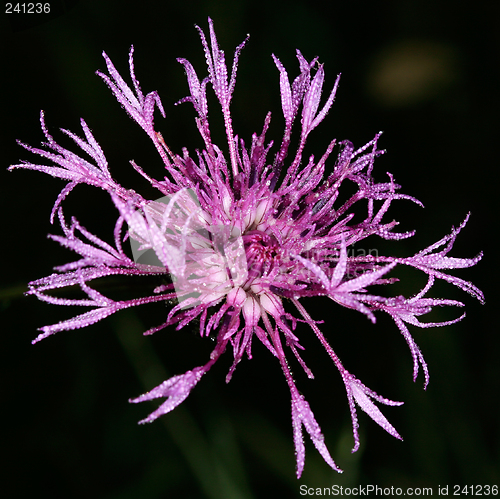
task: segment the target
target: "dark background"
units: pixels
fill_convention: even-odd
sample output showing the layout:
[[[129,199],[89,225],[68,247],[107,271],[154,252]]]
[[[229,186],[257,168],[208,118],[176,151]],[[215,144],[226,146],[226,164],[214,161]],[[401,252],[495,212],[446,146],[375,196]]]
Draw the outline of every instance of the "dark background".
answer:
[[[157,404],[129,405],[127,401],[171,376],[205,363],[213,345],[189,327],[177,332],[171,328],[146,339],[140,332],[163,321],[166,312],[163,304],[121,313],[87,329],[62,333],[31,347],[37,328],[80,313],[21,296],[28,281],[50,274],[53,266],[72,260],[73,255],[45,237],[61,230],[48,224],[51,207],[64,183],[35,171],[1,172],[2,234],[1,306],[2,314],[2,496],[9,497],[49,496],[55,498],[154,498],[177,497],[244,498],[276,496],[298,497],[300,483],[313,487],[365,485],[419,487],[453,485],[499,485],[499,351],[496,256],[498,203],[497,118],[499,110],[499,2],[429,0],[372,2],[258,1],[139,2],[121,1],[51,2],[51,15],[2,14],[2,162],[4,167],[33,157],[15,144],[15,138],[36,146],[43,138],[38,122],[39,110],[44,108],[49,129],[64,146],[71,143],[56,130],[59,126],[80,134],[79,117],[84,117],[107,155],[112,174],[124,185],[154,195],[127,164],[133,158],[152,176],[161,177],[162,165],[144,133],[125,114],[94,70],[106,68],[100,54],[104,49],[125,77],[129,46],[134,43],[136,72],[144,91],[159,90],[168,119],[156,114],[157,126],[173,150],[201,147],[191,105],[172,106],[188,92],[183,69],[174,58],[186,57],[205,75],[203,54],[194,23],[207,29],[206,18],[212,15],[220,43],[230,61],[234,47],[250,32],[250,40],[242,55],[232,109],[235,131],[249,142],[252,132],[261,130],[264,114],[271,109],[275,118],[268,137],[280,140],[282,127],[278,73],[269,54],[276,53],[293,78],[298,72],[294,49],[298,47],[308,59],[318,55],[326,70],[326,86],[330,89],[338,72],[343,74],[336,102],[324,123],[313,133],[305,154],[320,155],[332,137],[351,140],[359,147],[383,129],[380,146],[389,152],[377,161],[375,171],[380,182],[390,170],[406,192],[425,203],[425,211],[406,201],[394,203],[389,216],[402,221],[401,230],[418,229],[415,238],[389,244],[369,241],[383,254],[411,255],[449,232],[471,210],[471,220],[459,237],[451,256],[470,257],[484,249],[486,258],[475,268],[456,272],[485,291],[485,307],[449,284],[436,286],[435,295],[465,301],[468,318],[446,329],[411,329],[430,367],[431,381],[427,392],[422,391],[423,375],[413,384],[411,356],[396,326],[383,316],[374,326],[361,315],[320,299],[304,302],[314,318],[326,320],[321,328],[349,370],[382,396],[405,401],[404,407],[382,409],[405,440],[397,442],[361,412],[361,449],[354,455],[347,402],[341,379],[306,326],[297,331],[307,348],[305,358],[317,377],[311,382],[296,368],[297,383],[312,407],[334,458],[345,474],[331,472],[306,436],[307,459],[302,480],[296,481],[288,390],[276,360],[255,340],[252,361],[241,362],[229,386],[223,382],[231,361],[229,352],[204,378],[181,407],[149,426],[137,425]],[[67,199],[64,212],[109,241],[117,213],[104,193],[81,185]],[[424,283],[419,275],[400,273],[406,280],[394,292],[412,294]],[[221,122],[214,98],[209,102],[212,130]],[[456,318],[456,309],[435,311],[432,320]]]

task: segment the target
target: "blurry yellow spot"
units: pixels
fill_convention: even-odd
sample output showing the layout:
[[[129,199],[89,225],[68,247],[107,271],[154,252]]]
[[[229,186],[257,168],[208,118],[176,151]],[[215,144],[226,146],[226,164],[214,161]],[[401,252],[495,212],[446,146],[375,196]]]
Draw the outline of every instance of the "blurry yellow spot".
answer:
[[[390,45],[375,55],[368,77],[368,86],[369,92],[381,105],[398,106],[413,105],[437,96],[450,87],[457,78],[456,63],[457,59],[455,51],[449,46],[435,42],[423,40],[407,40]]]

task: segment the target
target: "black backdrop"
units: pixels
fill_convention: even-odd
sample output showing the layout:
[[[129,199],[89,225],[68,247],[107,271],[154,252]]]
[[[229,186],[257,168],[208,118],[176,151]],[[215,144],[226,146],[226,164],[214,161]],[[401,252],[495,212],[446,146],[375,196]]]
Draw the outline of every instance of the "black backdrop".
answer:
[[[352,436],[344,389],[337,373],[306,327],[299,329],[316,381],[296,373],[298,384],[313,408],[336,463],[346,470],[342,476],[331,471],[308,441],[305,472],[300,482],[295,479],[288,390],[276,361],[254,341],[254,360],[241,362],[229,386],[224,384],[230,353],[206,376],[180,408],[146,428],[135,424],[156,405],[129,405],[126,401],[167,378],[205,362],[212,346],[190,328],[177,332],[173,328],[144,339],[140,332],[161,322],[166,310],[161,306],[123,313],[84,330],[62,333],[31,347],[37,327],[59,321],[76,313],[21,296],[28,281],[49,274],[53,266],[69,261],[73,256],[45,237],[60,230],[49,225],[50,208],[64,183],[33,171],[0,172],[3,216],[1,288],[3,437],[2,496],[25,497],[42,493],[50,497],[149,498],[178,497],[246,498],[276,495],[299,496],[301,483],[311,487],[374,485],[382,487],[430,487],[462,485],[499,485],[498,443],[499,344],[495,302],[496,252],[497,180],[499,3],[414,0],[375,2],[256,1],[141,2],[107,1],[51,2],[51,15],[2,14],[3,130],[1,135],[3,167],[31,156],[15,144],[15,138],[37,146],[43,138],[38,123],[39,110],[44,108],[49,129],[67,146],[57,127],[80,133],[78,118],[85,118],[108,157],[112,172],[123,184],[150,192],[127,164],[133,158],[153,176],[161,177],[161,164],[140,128],[129,120],[94,71],[106,68],[100,54],[105,49],[123,75],[127,72],[128,47],[134,43],[136,72],[144,91],[159,90],[168,118],[155,120],[173,150],[201,147],[190,105],[172,106],[188,92],[183,69],[174,59],[185,56],[204,75],[204,58],[194,24],[207,28],[206,19],[210,14],[227,57],[248,32],[252,36],[242,55],[232,110],[236,132],[246,139],[261,128],[266,111],[275,113],[269,137],[279,139],[281,131],[278,73],[269,54],[276,53],[292,75],[297,74],[296,47],[309,59],[317,55],[325,65],[328,88],[339,71],[343,74],[337,100],[325,122],[312,135],[307,151],[321,154],[332,136],[362,145],[381,129],[385,132],[379,144],[389,152],[376,162],[377,180],[390,170],[404,191],[424,201],[425,211],[405,201],[393,204],[391,215],[402,222],[402,230],[418,229],[414,239],[375,246],[392,254],[409,255],[440,238],[472,211],[470,222],[459,238],[451,256],[470,257],[485,249],[484,262],[459,274],[485,290],[487,305],[483,306],[451,286],[437,287],[438,294],[466,302],[468,317],[459,324],[442,329],[412,330],[430,366],[431,384],[424,393],[422,376],[413,384],[411,356],[395,325],[382,316],[375,326],[359,315],[318,299],[305,304],[315,318],[324,318],[323,330],[345,365],[375,391],[406,405],[383,410],[404,438],[403,444],[389,436],[362,413],[361,417],[361,451],[351,456]],[[65,210],[92,231],[109,240],[116,212],[104,194],[80,185],[68,198]],[[413,293],[421,282],[412,274],[399,292]],[[433,316],[435,320],[449,320],[456,311],[443,310]],[[212,98],[210,115],[213,122],[220,120]]]

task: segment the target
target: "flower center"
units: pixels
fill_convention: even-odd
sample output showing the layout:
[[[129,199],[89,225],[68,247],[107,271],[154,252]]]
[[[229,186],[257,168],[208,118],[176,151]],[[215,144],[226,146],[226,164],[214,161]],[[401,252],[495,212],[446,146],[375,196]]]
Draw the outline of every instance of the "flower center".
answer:
[[[258,230],[254,230],[243,235],[243,239],[247,261],[248,277],[247,286],[251,285],[252,281],[268,274],[274,266],[280,259],[280,249],[277,241],[274,236]]]

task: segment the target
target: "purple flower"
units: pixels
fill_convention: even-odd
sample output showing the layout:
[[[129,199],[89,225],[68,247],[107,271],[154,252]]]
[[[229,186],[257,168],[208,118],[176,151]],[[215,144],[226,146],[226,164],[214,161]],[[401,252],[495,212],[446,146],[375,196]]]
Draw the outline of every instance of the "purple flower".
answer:
[[[206,147],[192,159],[185,148],[181,155],[173,153],[154,126],[154,106],[165,116],[158,93],[143,94],[134,74],[132,48],[129,59],[132,88],[125,82],[104,53],[108,74],[98,72],[125,110],[149,136],[166,166],[163,178],[156,181],[131,160],[132,167],[158,190],[158,200],[147,200],[135,191],[122,188],[110,175],[107,159],[86,123],[82,120],[83,138],[62,129],[87,156],[88,160],[58,145],[47,130],[41,112],[42,129],[47,141],[41,150],[21,143],[25,149],[48,160],[49,165],[26,162],[9,167],[37,170],[68,181],[55,202],[50,221],[57,215],[63,234],[49,237],[78,254],[80,259],[56,268],[56,273],[30,283],[28,293],[52,304],[91,307],[88,311],[66,321],[42,327],[34,343],[57,332],[86,327],[122,309],[153,302],[176,301],[162,324],[153,327],[144,334],[151,334],[174,324],[178,330],[198,318],[202,337],[212,336],[217,343],[207,363],[166,381],[130,402],[164,398],[163,404],[141,422],[149,422],[179,406],[225,350],[232,347],[234,360],[225,381],[229,380],[245,353],[251,359],[251,344],[255,335],[279,361],[291,394],[291,408],[298,478],[303,470],[305,458],[303,427],[326,462],[340,473],[325,444],[323,434],[306,399],[298,392],[284,349],[290,350],[309,378],[314,376],[298,351],[303,350],[296,332],[297,321],[308,324],[335,364],[345,384],[353,428],[355,452],[359,446],[356,404],[393,437],[402,438],[375,404],[402,405],[377,395],[346,369],[303,304],[308,297],[325,296],[340,305],[364,313],[374,324],[378,310],[390,314],[407,342],[414,360],[414,380],[422,366],[427,387],[429,376],[423,356],[406,325],[425,327],[441,326],[457,322],[466,315],[441,323],[420,322],[418,317],[431,311],[434,306],[465,306],[459,301],[426,297],[436,279],[443,279],[483,301],[483,293],[469,282],[448,274],[444,270],[474,266],[483,254],[465,260],[447,256],[468,218],[448,235],[417,254],[404,258],[366,254],[349,255],[348,248],[370,236],[398,240],[413,236],[413,232],[394,233],[397,222],[385,216],[393,200],[407,199],[421,205],[417,199],[398,192],[400,187],[389,173],[386,182],[376,183],[372,175],[375,158],[384,152],[377,148],[379,135],[357,150],[349,141],[340,142],[336,161],[329,160],[336,143],[334,139],[320,158],[302,156],[308,135],[321,123],[333,104],[339,81],[338,77],[324,104],[320,105],[325,77],[323,66],[315,60],[309,62],[297,51],[300,73],[292,82],[278,58],[272,55],[279,74],[285,129],[278,149],[271,155],[272,142],[265,143],[271,115],[266,116],[261,134],[253,134],[250,147],[233,132],[230,105],[235,86],[238,59],[246,40],[236,48],[230,75],[209,18],[210,39],[199,29],[208,67],[208,76],[201,80],[188,60],[178,59],[186,71],[190,94],[177,103],[190,102],[197,113],[196,124]],[[60,204],[73,188],[82,182],[108,191],[119,213],[114,232],[114,247],[89,232],[74,218],[67,222]],[[170,276],[170,283],[157,286],[147,297],[116,302],[95,290],[90,283],[99,277],[115,275]],[[398,280],[389,275],[398,264],[417,268],[429,276],[426,286],[413,297],[396,296],[384,297],[368,292],[370,286],[390,285]],[[211,141],[206,90],[211,85],[222,108],[227,144],[220,148]],[[52,295],[54,289],[77,285],[88,297],[84,299],[63,299]],[[300,114],[300,140],[296,152],[289,151],[292,129]],[[339,190],[344,183],[354,185],[356,191],[347,200],[339,201]],[[133,259],[123,250],[122,243],[128,238],[132,248]],[[353,222],[354,211],[365,216],[362,221]]]

